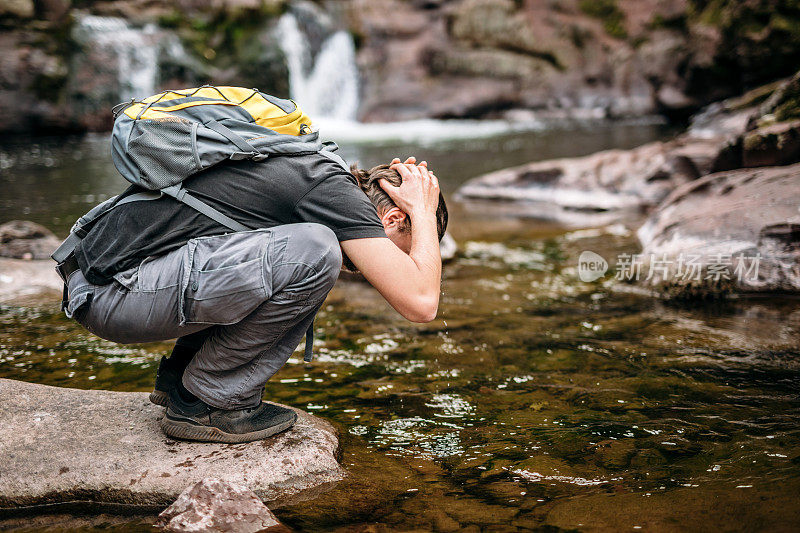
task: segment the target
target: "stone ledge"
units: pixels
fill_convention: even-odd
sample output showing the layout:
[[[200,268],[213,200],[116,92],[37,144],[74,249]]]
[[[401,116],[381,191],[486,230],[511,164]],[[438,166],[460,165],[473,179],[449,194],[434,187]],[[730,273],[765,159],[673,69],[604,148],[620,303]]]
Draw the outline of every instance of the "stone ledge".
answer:
[[[345,476],[336,459],[338,440],[333,425],[298,409],[298,423],[287,432],[263,441],[232,445],[177,441],[163,436],[158,423],[163,414],[163,408],[150,404],[147,393],[71,389],[0,379],[0,503],[1,508],[79,501],[167,507],[187,487],[209,476],[248,487],[263,500],[277,505],[311,498]]]

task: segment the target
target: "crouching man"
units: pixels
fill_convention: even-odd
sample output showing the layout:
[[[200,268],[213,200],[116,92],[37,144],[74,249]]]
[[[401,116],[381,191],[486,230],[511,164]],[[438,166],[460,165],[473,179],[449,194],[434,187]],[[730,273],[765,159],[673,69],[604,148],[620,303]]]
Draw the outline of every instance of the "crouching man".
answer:
[[[291,427],[296,419],[295,412],[261,400],[265,383],[284,365],[301,340],[337,278],[342,262],[358,270],[401,315],[414,322],[430,322],[437,314],[441,274],[439,243],[447,225],[447,211],[434,174],[413,158],[350,173],[318,153],[271,158],[261,162],[230,161],[205,170],[183,183],[187,191],[243,225],[260,229],[234,233],[199,212],[167,196],[157,200],[119,205],[96,223],[78,245],[67,271],[68,314],[97,336],[123,344],[178,339],[170,357],[161,359],[151,400],[168,408],[160,426],[168,436],[193,440],[235,443],[262,439]]]

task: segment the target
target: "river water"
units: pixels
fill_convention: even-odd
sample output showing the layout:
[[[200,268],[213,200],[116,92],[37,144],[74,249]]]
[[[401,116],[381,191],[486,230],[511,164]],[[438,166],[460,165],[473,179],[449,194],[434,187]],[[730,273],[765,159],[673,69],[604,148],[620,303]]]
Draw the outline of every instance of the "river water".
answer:
[[[506,215],[488,206],[465,206],[451,201],[451,232],[462,248],[459,257],[445,267],[439,318],[426,326],[408,323],[391,310],[371,288],[355,281],[340,281],[318,317],[317,360],[306,366],[298,355],[268,383],[265,398],[303,408],[334,423],[341,431],[341,460],[350,478],[315,500],[275,510],[290,527],[310,531],[505,531],[578,529],[587,531],[792,530],[800,523],[800,322],[800,302],[772,297],[712,304],[666,303],[617,288],[611,280],[581,283],[574,268],[582,250],[592,250],[608,258],[638,249],[631,227],[615,224],[589,229]],[[169,343],[122,346],[97,339],[60,315],[50,301],[33,307],[0,306],[0,377],[73,387],[150,391],[158,358],[170,349]],[[76,216],[125,187],[111,165],[105,136],[27,142],[7,140],[0,147],[0,220],[30,218],[64,234]],[[611,147],[631,147],[669,134],[653,125],[619,125],[541,131],[471,140],[343,144],[343,156],[367,166],[410,154],[429,161],[449,194],[464,180],[484,172],[537,159],[580,155]],[[147,531],[150,518],[125,519],[111,529]]]

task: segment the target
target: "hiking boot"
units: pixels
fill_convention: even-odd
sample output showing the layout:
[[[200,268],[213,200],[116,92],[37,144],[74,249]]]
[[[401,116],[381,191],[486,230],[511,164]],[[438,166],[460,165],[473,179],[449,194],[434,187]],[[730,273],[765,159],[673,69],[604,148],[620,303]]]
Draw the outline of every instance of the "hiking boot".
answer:
[[[169,398],[169,392],[176,387],[178,381],[182,376],[188,362],[184,364],[176,364],[169,358],[162,356],[160,361],[155,380],[154,389],[150,394],[149,399],[151,403],[167,407]]]
[[[181,378],[186,368],[196,353],[198,348],[176,343],[169,357],[162,357],[160,361],[156,376],[154,389],[150,396],[150,401],[156,405],[167,406],[169,391],[173,389]]]
[[[253,408],[234,410],[225,410],[212,407],[199,400],[188,402],[181,397],[177,386],[169,392],[169,401],[165,416],[161,421],[161,427],[165,434],[173,438],[206,442],[241,443],[264,439],[288,429],[294,425],[298,415],[290,409],[264,402]]]

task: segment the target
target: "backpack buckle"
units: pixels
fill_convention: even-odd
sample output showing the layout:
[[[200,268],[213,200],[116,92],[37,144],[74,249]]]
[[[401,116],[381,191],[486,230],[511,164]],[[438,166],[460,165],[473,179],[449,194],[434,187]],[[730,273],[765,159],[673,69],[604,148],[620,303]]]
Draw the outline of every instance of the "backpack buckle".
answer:
[[[265,160],[269,157],[268,154],[264,154],[259,152],[233,152],[229,157],[230,160],[238,161],[241,160],[248,159],[259,162]]]

